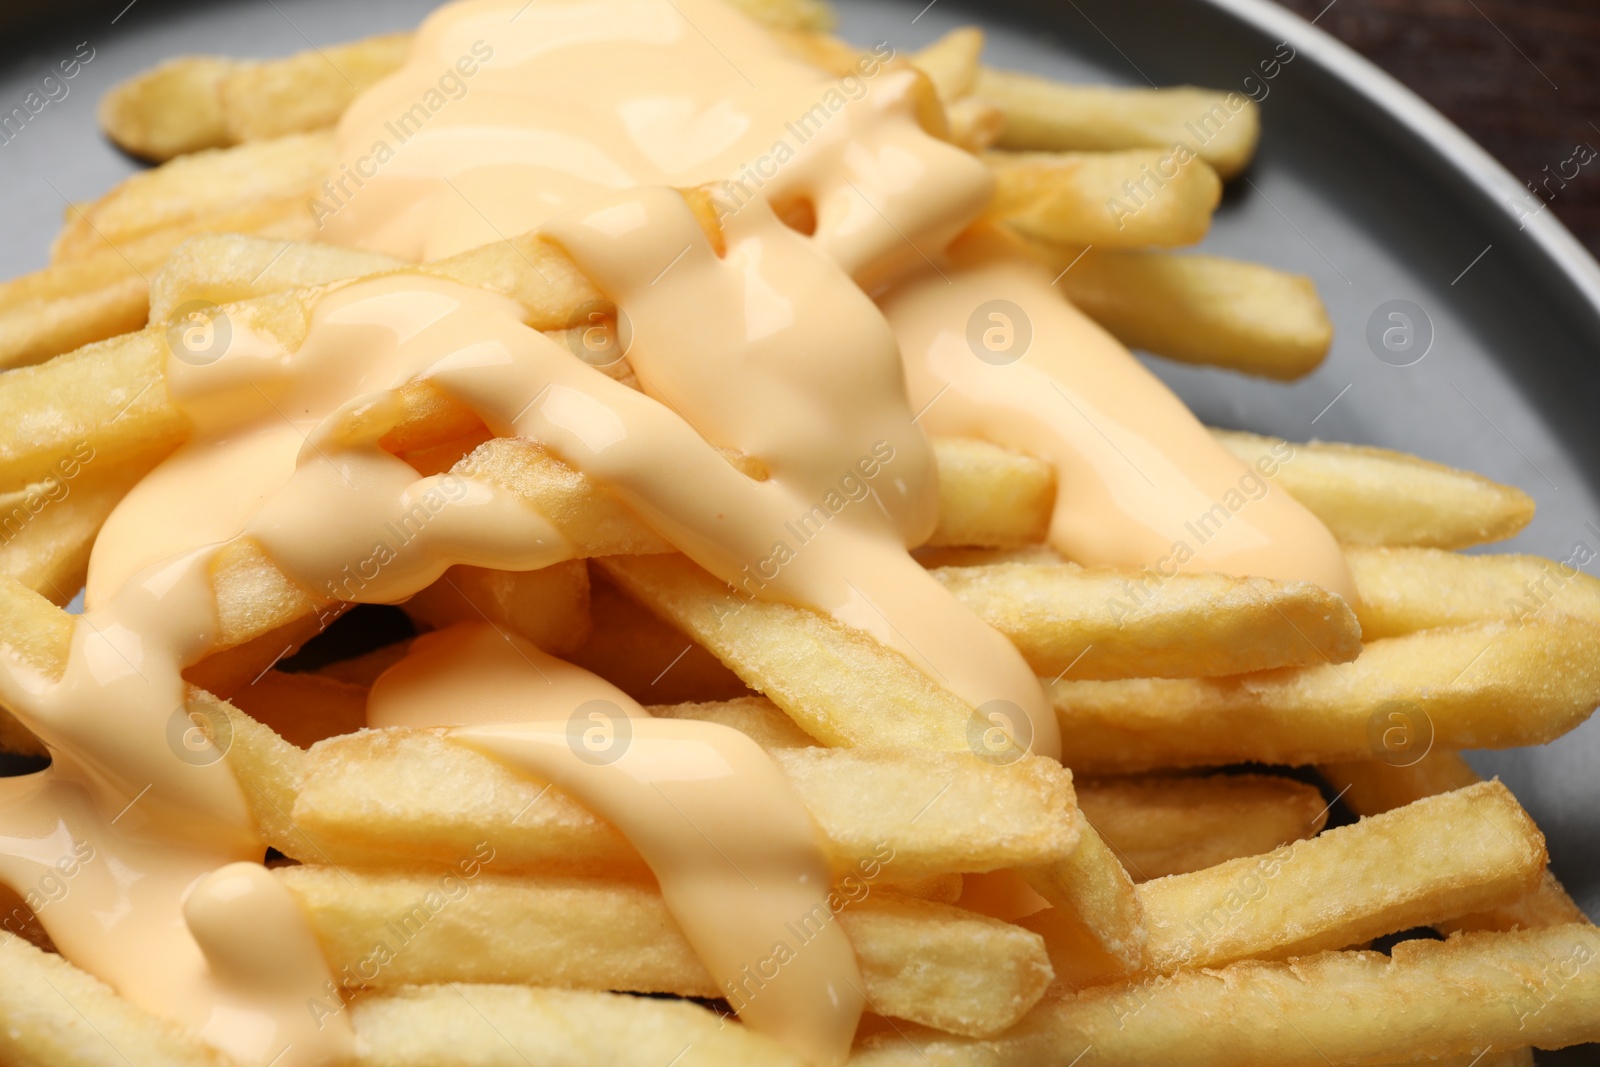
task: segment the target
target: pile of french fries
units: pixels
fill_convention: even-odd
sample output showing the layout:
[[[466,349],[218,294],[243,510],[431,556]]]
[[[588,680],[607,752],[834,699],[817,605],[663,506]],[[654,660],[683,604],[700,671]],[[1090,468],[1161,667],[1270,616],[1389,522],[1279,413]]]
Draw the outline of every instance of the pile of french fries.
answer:
[[[1314,512],[1344,545],[1360,605],[1300,582],[1082,567],[1045,548],[1055,477],[1047,463],[976,440],[937,440],[941,525],[918,556],[965,605],[1013,641],[1050,688],[1065,758],[985,759],[970,748],[972,710],[873,639],[800,607],[741,599],[534,440],[497,439],[421,382],[401,391],[408,417],[385,445],[426,473],[447,469],[512,491],[554,522],[585,559],[522,575],[461,566],[404,607],[419,631],[481,618],[610,679],[657,715],[711,720],[744,730],[770,751],[826,840],[870,1008],[852,1062],[879,1064],[1531,1064],[1531,1050],[1600,1040],[1600,935],[1549,872],[1543,836],[1503,784],[1478,780],[1459,750],[1545,744],[1581,723],[1600,700],[1600,585],[1567,562],[1457,551],[1512,535],[1532,517],[1527,495],[1468,473],[1386,450],[1216,432],[1231,451]],[[228,760],[340,983],[325,1007],[352,1014],[364,1064],[799,1063],[792,1052],[739,1027],[663,905],[649,871],[624,837],[571,799],[431,732],[364,728],[367,688],[407,647],[392,643],[306,671],[284,669],[284,655],[316,639],[350,606],[290,582],[261,550],[240,542],[216,567],[217,643],[189,673],[192,705],[229,728]],[[510,296],[533,328],[559,333],[602,297],[558,248],[531,234],[423,265],[317,242],[307,209],[332,161],[332,125],[357,92],[403,62],[409,38],[397,35],[260,63],[184,57],[117,87],[100,111],[112,139],[160,164],[69,213],[49,267],[0,288],[0,652],[50,677],[62,673],[91,547],[111,510],[187,433],[162,381],[173,318],[200,300],[293,349],[327,285],[393,270],[421,271]],[[1213,139],[1170,161],[1190,119],[1229,105],[1227,92],[1077,88],[982,66],[982,34],[969,28],[910,57],[938,89],[950,138],[988,161],[1000,187],[989,213],[1060,263],[1063,293],[1130,347],[1282,380],[1307,374],[1327,353],[1332,329],[1310,282],[1263,266],[1169,251],[1205,235],[1223,183],[1249,165],[1259,120],[1248,100]],[[221,1063],[217,1053],[129,1003],[55,954],[37,924],[15,924],[0,949],[0,1059],[12,1064]],[[749,0],[740,6],[823,67],[854,58],[810,0]],[[1015,872],[1052,906],[1012,922],[962,906],[993,872]],[[1173,173],[1130,218],[1107,206],[1157,165]],[[43,754],[37,739],[5,715],[0,743],[12,753]],[[1333,796],[1361,820],[1325,830]],[[1327,791],[1283,771],[1314,767]]]

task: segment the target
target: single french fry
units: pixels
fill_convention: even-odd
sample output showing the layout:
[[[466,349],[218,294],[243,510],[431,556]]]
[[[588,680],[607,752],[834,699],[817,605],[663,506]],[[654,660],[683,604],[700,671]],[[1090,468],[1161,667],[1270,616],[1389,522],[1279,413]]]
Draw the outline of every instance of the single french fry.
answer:
[[[1073,303],[1129,347],[1188,363],[1222,367],[1279,380],[1295,380],[1318,368],[1332,344],[1333,328],[1311,279],[1248,262],[1203,255],[1174,255],[1166,252],[1042,246],[1059,271],[1055,283]]]
[[[1429,751],[1416,761],[1383,761],[1374,759],[1337,763],[1323,763],[1316,766],[1317,773],[1333,787],[1342,801],[1358,816],[1377,815],[1427,797],[1478,784],[1482,779],[1457,752],[1441,748]]]
[[[1005,1036],[972,1043],[926,1031],[905,1029],[869,1038],[851,1061],[852,1067],[991,1067],[1053,1067],[1087,1055],[1103,1067],[1135,1067],[1169,1061],[1177,1048],[1186,1067],[1326,1067],[1330,1063],[1375,1065],[1479,1054],[1486,1047],[1562,1048],[1600,1038],[1600,930],[1577,924],[1535,931],[1460,934],[1444,942],[1416,938],[1395,946],[1391,956],[1369,951],[1327,952],[1286,962],[1242,961],[1217,970],[1188,970],[1151,977],[1131,986],[1103,986],[1043,1004]]]
[[[228,149],[216,149],[177,158],[152,170],[136,173],[86,208],[73,207],[66,227],[56,241],[53,258],[57,263],[193,220],[269,200],[306,196],[322,180],[332,163],[333,139],[325,133],[299,135]]]
[[[933,574],[972,612],[1012,640],[1039,676],[1081,679],[1220,676],[1283,666],[1352,661],[1360,651],[1362,636],[1354,615],[1339,597],[1307,583],[1235,578],[1217,574],[1182,574],[1149,591],[1133,584],[1125,570],[1042,564],[1008,563],[934,570]]]
[[[492,843],[460,858],[473,873],[382,873],[303,865],[274,872],[301,902],[336,975],[371,988],[389,989],[430,982],[491,982],[720,997],[737,991],[717,989],[669,916],[656,888],[645,883],[503,876],[493,872]],[[880,1012],[956,1033],[992,1035],[1012,1024],[1041,998],[1052,974],[1039,937],[1023,929],[946,905],[900,897],[880,890],[836,913],[857,954],[867,998]],[[386,962],[374,968],[368,962],[380,941],[388,946]]]
[[[1345,554],[1362,600],[1357,610],[1363,632],[1369,639],[1494,619],[1521,621],[1547,611],[1600,621],[1600,582],[1579,570],[1587,555],[1578,551],[1564,562],[1523,555],[1464,555],[1437,549],[1352,547]]]
[[[950,141],[974,154],[986,152],[995,146],[1003,133],[1005,116],[998,108],[970,97],[965,97],[946,104],[946,112]]]
[[[1396,766],[1382,760],[1318,765],[1317,772],[1335,788],[1349,809],[1363,816],[1378,814],[1443,792],[1462,789],[1482,780],[1457,752],[1435,749],[1417,761]],[[1442,931],[1534,929],[1588,920],[1555,876],[1546,868],[1536,887],[1516,900],[1473,914],[1433,924]]]
[[[113,87],[99,100],[98,121],[105,134],[123,150],[147,159],[162,161],[184,154],[230,144],[217,87],[237,61],[217,57],[188,56],[175,58]]]
[[[913,65],[928,75],[940,97],[947,105],[968,95],[977,81],[984,38],[983,30],[967,25],[948,32],[938,40],[913,54],[911,60]]]
[[[172,1023],[149,1014],[119,996],[111,988],[57,955],[45,952],[21,938],[7,934],[0,938],[0,1060],[14,1067],[50,1067],[66,1063],[86,1067],[126,1067],[131,1063],[163,1064],[172,1067],[225,1067],[219,1054]]]
[[[934,438],[933,443],[939,474],[940,519],[929,546],[1010,546],[1042,542],[1047,534],[1055,492],[1055,473],[1048,463],[978,440],[962,438]]]
[[[574,560],[527,572],[509,572],[469,566],[451,567],[439,580],[410,599],[403,607],[414,620],[435,628],[482,620],[527,639],[552,654],[565,657],[582,647],[591,635],[589,572],[584,560]]]
[[[987,153],[984,158],[998,181],[987,215],[1038,241],[1067,246],[1110,248],[1170,247],[1197,243],[1205,236],[1222,191],[1219,177],[1203,160],[1190,156],[1178,160],[1169,150],[1140,148],[1111,152],[1069,153]]]
[[[973,94],[1003,110],[1007,119],[1001,147],[1020,150],[1105,151],[1145,147],[1169,150],[1179,143],[1208,163],[1224,178],[1234,177],[1250,163],[1259,135],[1259,111],[1254,102],[1241,95],[1193,88],[1139,89],[1068,85],[1025,74],[983,68]]]
[[[402,261],[380,254],[316,243],[279,240],[246,233],[211,233],[187,239],[176,247],[152,279],[149,292],[148,321],[166,323],[179,306],[197,300],[216,305],[229,304],[288,289],[320,286],[334,281],[398,269],[407,265]]]
[[[587,642],[568,658],[616,685],[630,696],[644,704],[676,704],[694,701],[730,701],[750,692],[743,682],[709,651],[614,587],[603,575],[593,574],[590,603],[592,632]],[[779,713],[774,717],[796,733],[802,733],[789,717]]]
[[[671,1064],[675,1067],[743,1067],[757,1063],[774,1067],[805,1067],[805,1061],[786,1046],[691,1002],[589,991],[454,983],[403,988],[357,998],[348,1008],[362,1050],[354,1067],[445,1067],[454,1063],[476,1067],[527,1067],[531,1064]],[[330,1014],[341,1006],[334,1002],[326,1007]]]
[[[603,558],[596,562],[621,589],[714,653],[753,689],[765,693],[807,732],[829,745],[925,748],[952,752],[967,751],[972,709],[897,653],[815,611],[773,601],[744,600],[722,582],[679,555]],[[863,690],[858,679],[874,678],[872,688]]]
[[[1231,431],[1215,431],[1218,439],[1247,465],[1274,456],[1274,450],[1290,449],[1292,458],[1280,459],[1270,477],[1322,520],[1342,543],[1353,545],[1410,545],[1441,548],[1461,548],[1514,536],[1533,517],[1534,503],[1523,491],[1478,476],[1389,450],[1333,443],[1288,444],[1273,438]]]
[[[0,438],[0,492],[16,492],[54,476],[62,459],[88,450],[112,463],[119,457],[169,450],[180,444],[186,432],[183,418],[169,402],[162,374],[165,338],[149,330],[90,345],[40,365],[20,368],[0,374],[0,423],[8,429]]]
[[[1547,859],[1542,834],[1508,791],[1497,780],[1434,796],[1256,857],[1242,857],[1205,870],[1144,882],[1137,890],[1151,930],[1147,946],[1152,970],[1211,967],[1243,958],[1298,955],[1360,943],[1373,938],[1516,900],[1535,886]]]
[[[1068,765],[1085,774],[1133,773],[1161,768],[1218,765],[1243,761],[1303,764],[1371,759],[1425,750],[1428,743],[1447,749],[1520,746],[1547,742],[1582,723],[1600,700],[1600,626],[1562,616],[1513,625],[1494,622],[1373,641],[1353,663],[1276,670],[1225,678],[1054,682],[1051,687]]]
[[[559,791],[520,776],[479,754],[424,731],[381,730],[338,737],[313,746],[304,765],[292,819],[317,846],[308,856],[303,845],[287,853],[302,860],[360,866],[452,863],[487,838],[497,850],[496,870],[595,873],[642,869],[642,861],[619,833]],[[1029,756],[1015,765],[997,768],[966,754],[810,748],[772,749],[772,756],[818,824],[839,874],[879,865],[895,880],[1060,860],[1072,852],[1079,837],[1069,774],[1052,761]],[[695,707],[675,709],[679,716],[695,714]]]
[[[1081,810],[1115,852],[1135,882],[1198,871],[1231,860],[1268,853],[1284,845],[1316,835],[1326,822],[1328,808],[1317,788],[1279,775],[1175,776],[1077,779],[1075,786]]]
[[[402,65],[411,52],[412,33],[397,33],[363,39],[349,44],[313,49],[272,61],[236,63],[219,81],[217,91],[228,143],[237,144],[270,139],[332,126],[361,92]]]
[[[1046,942],[1052,959],[1074,955],[1073,967],[1078,980],[1113,980],[1142,969],[1147,963],[1148,922],[1137,889],[1119,859],[1087,820],[1081,820],[1081,837],[1077,849],[1062,863],[1024,866],[1018,870],[1034,890],[1051,904],[1047,929],[1038,931]]]

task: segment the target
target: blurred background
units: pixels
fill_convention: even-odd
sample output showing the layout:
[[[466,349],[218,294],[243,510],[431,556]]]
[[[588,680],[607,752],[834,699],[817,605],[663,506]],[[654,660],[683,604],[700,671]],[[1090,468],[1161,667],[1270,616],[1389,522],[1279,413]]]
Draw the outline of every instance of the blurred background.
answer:
[[[1284,5],[1349,45],[1426,99],[1500,160],[1517,179],[1535,184],[1552,210],[1595,255],[1600,258],[1600,4],[1593,0],[1333,0],[1278,0]],[[1597,156],[1585,166],[1563,165],[1581,145]]]

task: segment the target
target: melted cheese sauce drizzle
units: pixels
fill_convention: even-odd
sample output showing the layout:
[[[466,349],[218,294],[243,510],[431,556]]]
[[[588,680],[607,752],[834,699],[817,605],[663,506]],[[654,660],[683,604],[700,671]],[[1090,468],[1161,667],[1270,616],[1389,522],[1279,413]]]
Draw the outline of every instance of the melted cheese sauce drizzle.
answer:
[[[978,234],[954,248],[941,274],[910,279],[879,298],[904,353],[908,391],[928,432],[984,439],[1050,461],[1057,471],[1057,493],[1048,536],[1053,547],[1075,562],[1151,568],[1161,575],[1208,571],[1314,582],[1356,604],[1355,586],[1332,534],[1303,506],[1240,464],[1166,388],[1117,341],[1052,290],[1050,273],[1013,245]],[[995,346],[988,350],[982,334],[990,329]]]
[[[861,980],[849,942],[831,921],[801,945],[791,931],[797,920],[811,915],[833,879],[817,843],[817,829],[769,758],[748,736],[714,724],[653,719],[617,688],[483,622],[420,637],[406,658],[377,679],[368,702],[371,726],[456,726],[447,735],[533,777],[574,794],[634,842],[661,885],[667,907],[720,985],[751,964],[751,951],[783,944],[790,949],[777,976],[740,1009],[744,1023],[777,1037],[822,1064],[844,1060],[864,1005]]]
[[[423,476],[378,444],[402,416],[393,389],[422,377],[476,412],[495,434],[529,436],[615,493],[689,557],[746,593],[812,607],[875,636],[974,706],[1004,698],[1028,713],[1036,752],[1058,752],[1053,714],[1016,650],[959,608],[905,553],[932,530],[937,490],[924,429],[976,434],[1050,458],[1063,482],[1051,540],[1080,561],[1145,563],[1170,546],[1172,521],[1193,517],[1242,474],[1173,398],[1028,270],[959,251],[935,269],[941,250],[980,213],[992,186],[983,166],[918,127],[919,79],[880,61],[847,86],[787,57],[765,33],[713,0],[468,0],[427,21],[409,65],[355,102],[340,128],[341,157],[318,213],[329,239],[422,260],[542,227],[631,318],[637,391],[610,380],[524,325],[510,300],[436,279],[399,275],[348,285],[322,298],[295,353],[237,321],[226,355],[206,367],[170,361],[166,387],[195,427],[190,441],[132,491],[102,531],[64,676],[0,668],[0,697],[52,750],[49,770],[0,783],[0,880],[26,887],[63,856],[92,845],[69,894],[39,916],[67,957],[243,1062],[314,1066],[347,1058],[354,1040],[342,1015],[318,1024],[305,1006],[330,975],[296,903],[258,862],[264,848],[226,761],[187,757],[184,669],[207,655],[217,627],[210,573],[224,545],[249,539],[301,586],[368,602],[402,602],[458,563],[531,570],[575,555],[553,524],[495,488],[448,475]],[[372,691],[371,723],[448,728],[453,739],[572,792],[636,843],[690,942],[719,983],[770,952],[777,927],[821,903],[831,878],[814,826],[767,759],[743,735],[704,723],[653,720],[603,681],[480,626],[425,637]],[[746,1007],[744,1019],[826,1063],[843,1059],[862,1007],[854,958],[835,925]],[[1311,579],[1350,595],[1332,539],[1276,494],[1200,552],[1197,566]],[[1025,302],[1038,345],[1008,368],[987,366],[962,343],[970,309],[995,295]],[[611,763],[580,759],[570,717],[598,701],[617,709],[631,745]],[[719,258],[673,186],[719,181],[726,252]],[[780,224],[768,204],[804,201],[817,223],[807,238]],[[340,575],[383,547],[378,576],[353,590]],[[718,449],[742,451],[769,472],[760,482],[733,469]],[[883,295],[893,330],[851,279]],[[833,507],[846,477],[871,492]]]

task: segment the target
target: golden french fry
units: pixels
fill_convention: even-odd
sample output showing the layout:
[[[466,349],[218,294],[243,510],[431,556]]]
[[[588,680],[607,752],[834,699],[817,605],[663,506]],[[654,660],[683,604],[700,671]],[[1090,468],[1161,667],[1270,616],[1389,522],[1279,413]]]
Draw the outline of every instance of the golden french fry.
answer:
[[[187,239],[172,252],[150,283],[148,317],[153,323],[167,323],[177,308],[194,300],[216,305],[228,304],[283,290],[321,286],[334,281],[399,269],[407,264],[385,255],[329,245],[280,240],[245,233],[211,233]]]
[[[1193,88],[1137,89],[1068,85],[1021,73],[984,68],[973,91],[976,97],[1000,108],[1007,117],[1001,147],[1020,150],[1107,151],[1145,147],[1169,150],[1180,144],[1210,165],[1223,179],[1235,176],[1249,165],[1259,136],[1259,112],[1255,103],[1242,95]]]
[[[429,982],[486,982],[670,993],[715,997],[739,993],[717,988],[677,929],[654,887],[647,884],[559,878],[508,877],[493,872],[494,844],[486,842],[443,873],[385,873],[306,866],[280,868],[276,873],[301,902],[336,976],[361,987],[390,989]],[[1003,1031],[1040,1000],[1052,976],[1037,934],[956,908],[864,888],[864,895],[836,914],[856,953],[868,1000],[879,1012],[952,1032],[980,1036]],[[386,949],[381,963],[372,962],[380,944]]]
[[[230,143],[217,87],[237,62],[219,57],[192,56],[175,58],[115,86],[102,97],[98,109],[99,124],[108,137],[120,147],[136,156],[161,161],[186,153],[225,146]]]
[[[307,855],[305,842],[284,852],[301,860],[362,866],[451,863],[487,837],[497,850],[497,871],[640,871],[643,863],[618,833],[560,792],[511,772],[486,757],[427,732],[386,730],[347,735],[316,744],[306,758],[292,816],[316,849]],[[901,881],[937,874],[1055,861],[1071,853],[1079,837],[1069,774],[1052,761],[1030,756],[1007,768],[992,766],[967,754],[872,750],[837,750],[812,747],[773,750],[773,758],[818,823],[837,871],[843,874],[882,863],[885,876]],[[698,717],[699,706],[673,708],[676,717]]]
[[[998,108],[970,97],[963,97],[947,104],[945,109],[951,142],[975,154],[986,152],[997,144],[1003,132],[1005,116]]]
[[[902,1030],[869,1038],[851,1061],[853,1067],[990,1067],[1056,1067],[1092,1050],[1093,1062],[1108,1067],[1135,1067],[1169,1060],[1181,1048],[1185,1067],[1326,1067],[1330,1063],[1381,1064],[1479,1054],[1486,1047],[1562,1048],[1600,1038],[1600,930],[1580,924],[1535,931],[1461,934],[1444,942],[1420,939],[1401,942],[1388,956],[1375,952],[1328,952],[1287,962],[1243,961],[1218,970],[1191,970],[1149,978],[1130,986],[1103,986],[1043,1004],[1006,1035],[989,1041],[967,1042],[926,1031]]]
[[[1061,245],[1127,248],[1192,245],[1204,238],[1221,194],[1221,181],[1207,163],[1191,155],[1176,159],[1170,150],[1138,148],[1112,152],[1068,153],[987,153],[984,158],[997,178],[997,188],[987,214],[1034,240]]]
[[[1283,666],[1352,661],[1360,651],[1361,632],[1351,611],[1338,596],[1307,583],[1234,578],[1217,574],[1183,574],[1152,587],[1137,584],[1121,569],[1004,562],[985,566],[943,568],[932,573],[971,611],[1012,640],[1038,675],[1081,679],[1217,676]]]
[[[1275,458],[1270,479],[1307,507],[1345,544],[1460,548],[1511,537],[1533,517],[1534,503],[1523,491],[1465,472],[1389,450],[1333,443],[1288,444],[1277,439],[1232,431],[1216,431],[1217,438],[1247,465]]]
[[[1328,807],[1316,788],[1283,776],[1251,775],[1171,776],[1079,779],[1074,783],[1081,811],[1118,855],[1131,877],[1140,882],[1176,874],[1186,874],[1242,857],[1260,855],[1319,833],[1326,820]]]
[[[68,1063],[85,1067],[126,1067],[130,1063],[163,1064],[172,1067],[220,1067],[217,1052],[173,1024],[137,1008],[101,982],[55,954],[45,952],[21,938],[8,935],[0,940],[0,1051],[0,1060],[15,1067],[44,1067]]]
[[[1331,346],[1333,329],[1311,279],[1258,264],[1203,255],[1176,255],[1155,251],[1042,247],[1060,272],[1055,283],[1073,303],[1129,347],[1189,363],[1222,367],[1280,380],[1294,380],[1318,368]]]
[[[606,574],[624,591],[714,653],[752,688],[767,695],[808,733],[829,745],[925,748],[953,752],[968,751],[973,710],[901,657],[864,633],[849,629],[817,612],[773,601],[747,600],[681,555],[606,557],[597,561]],[[857,679],[873,677],[874,685],[864,692]]]
[[[1352,664],[1279,669],[1221,679],[1158,679],[1111,681],[1057,681],[1051,686],[1068,765],[1085,774],[1130,773],[1162,768],[1218,765],[1242,761],[1302,764],[1382,758],[1409,759],[1432,743],[1443,748],[1506,747],[1545,743],[1583,722],[1600,700],[1600,625],[1564,617],[1550,617],[1515,625],[1494,622],[1373,641]]]
[[[1509,902],[1534,888],[1546,861],[1544,841],[1535,824],[1497,780],[1434,796],[1259,856],[1238,858],[1205,870],[1144,882],[1137,890],[1149,924],[1148,952],[1152,969],[1204,968],[1251,957],[1273,958],[1339,947]]]
[[[1482,779],[1457,752],[1446,749],[1433,749],[1415,761],[1386,762],[1374,759],[1339,763],[1322,763],[1315,768],[1351,810],[1361,816],[1377,815],[1427,797],[1477,784]]]
[[[333,126],[359,93],[402,65],[411,52],[412,33],[394,33],[342,45],[312,49],[273,61],[235,63],[220,80],[216,90],[228,143],[235,144],[265,140]]]
[[[176,448],[186,432],[184,421],[168,399],[162,373],[166,339],[159,333],[147,330],[88,346],[40,365],[20,368],[0,374],[0,421],[8,430],[0,439],[0,492],[15,492],[56,475],[62,459],[90,450],[110,464],[121,458]]]
[[[1043,461],[974,439],[935,438],[933,442],[939,473],[940,523],[927,544],[931,546],[1009,546],[1041,542],[1046,537],[1055,491],[1054,469]]]
[[[589,572],[584,560],[573,560],[529,572],[508,572],[468,566],[451,567],[440,580],[410,599],[403,607],[414,620],[435,628],[482,620],[525,638],[554,655],[569,656],[586,643],[591,634]]]
[[[1378,761],[1318,765],[1317,772],[1335,788],[1348,807],[1361,816],[1379,814],[1423,798],[1476,784],[1482,780],[1458,753],[1435,749],[1416,762],[1397,766]],[[1546,868],[1536,888],[1516,900],[1474,914],[1457,917],[1434,924],[1443,931],[1532,929],[1588,920],[1558,880]]]
[[[197,219],[263,202],[305,197],[316,187],[332,164],[333,141],[327,133],[297,135],[229,149],[215,149],[172,160],[155,169],[136,173],[90,206],[72,209],[68,224],[56,241],[53,260],[60,262]]]
[[[1591,553],[1586,549],[1561,562],[1525,555],[1464,555],[1437,549],[1352,547],[1345,554],[1362,599],[1357,611],[1364,634],[1370,639],[1494,619],[1521,621],[1547,611],[1600,621],[1600,582],[1578,569]]]
[[[929,76],[940,98],[947,105],[969,94],[977,80],[984,39],[983,31],[976,27],[969,26],[958,28],[947,33],[938,40],[913,54],[910,59],[913,65]]]
[[[1082,820],[1079,845],[1066,860],[1049,865],[1030,865],[1018,869],[1031,887],[1051,905],[1048,932],[1040,931],[1053,959],[1065,955],[1077,956],[1072,965],[1079,979],[1091,973],[1097,981],[1111,980],[1138,971],[1147,963],[1148,921],[1136,887],[1115,854],[1087,820]]]
[[[348,1007],[362,1050],[355,1067],[444,1067],[453,1063],[479,1067],[527,1067],[531,1064],[671,1064],[675,1067],[742,1067],[757,1063],[774,1067],[804,1067],[805,1061],[782,1044],[690,1002],[586,991],[454,983],[411,987],[359,997]]]

